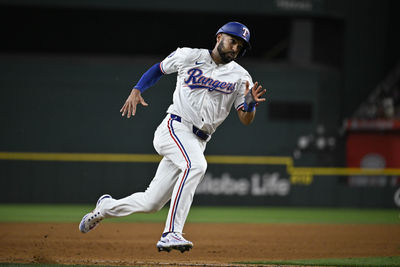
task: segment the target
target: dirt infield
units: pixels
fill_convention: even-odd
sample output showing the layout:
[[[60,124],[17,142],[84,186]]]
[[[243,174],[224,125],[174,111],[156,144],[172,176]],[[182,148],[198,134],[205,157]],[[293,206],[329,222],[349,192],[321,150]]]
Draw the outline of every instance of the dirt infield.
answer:
[[[153,223],[103,223],[95,230],[86,234],[81,234],[78,230],[78,224],[56,223],[52,224],[40,223],[0,223],[0,262],[21,263],[99,264],[104,265],[169,265],[232,266],[233,262],[250,261],[327,258],[391,256],[400,256],[400,225],[330,225],[310,224],[306,225],[286,224],[187,224],[185,228],[186,238],[194,242],[194,247],[192,251],[183,254],[177,251],[159,253],[154,246],[159,238],[164,225]]]

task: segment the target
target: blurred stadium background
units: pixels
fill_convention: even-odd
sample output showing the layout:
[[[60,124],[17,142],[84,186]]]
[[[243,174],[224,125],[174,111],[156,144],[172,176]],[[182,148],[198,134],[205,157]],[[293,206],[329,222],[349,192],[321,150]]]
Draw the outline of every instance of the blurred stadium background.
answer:
[[[155,87],[145,92],[144,97],[150,104],[148,108],[139,108],[136,118],[128,120],[121,118],[119,110],[133,86],[145,70],[181,46],[212,48],[215,41],[214,34],[226,21],[239,21],[250,27],[253,50],[238,61],[268,90],[267,103],[259,106],[255,122],[250,127],[241,127],[234,111],[209,142],[206,152],[209,160],[209,168],[203,183],[199,187],[193,205],[253,205],[393,208],[400,206],[400,70],[399,1],[391,0],[338,1],[328,0],[212,1],[112,0],[0,0],[0,178],[0,203],[93,203],[101,193],[107,192],[118,198],[146,188],[154,173],[159,159],[152,146],[153,132],[164,116],[175,86],[175,75],[164,76]],[[264,140],[249,146],[249,140]]]

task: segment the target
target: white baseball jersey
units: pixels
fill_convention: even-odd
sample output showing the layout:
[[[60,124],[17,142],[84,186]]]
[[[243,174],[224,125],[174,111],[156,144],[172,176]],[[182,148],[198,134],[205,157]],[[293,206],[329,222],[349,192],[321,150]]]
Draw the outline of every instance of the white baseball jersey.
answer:
[[[217,65],[213,60],[208,49],[182,48],[178,48],[160,63],[161,71],[165,74],[177,72],[177,79],[176,88],[173,97],[173,102],[169,107],[167,112],[181,116],[181,117],[211,135],[221,123],[225,120],[233,106],[238,110],[243,106],[246,81],[250,82],[250,89],[253,85],[251,77],[247,71],[237,63],[233,61],[227,64],[223,64]]]

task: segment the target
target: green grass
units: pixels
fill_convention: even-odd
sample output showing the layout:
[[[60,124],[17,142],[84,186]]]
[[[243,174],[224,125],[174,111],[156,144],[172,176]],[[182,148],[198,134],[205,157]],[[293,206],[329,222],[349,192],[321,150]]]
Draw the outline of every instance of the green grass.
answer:
[[[261,207],[227,207],[223,208],[219,207],[198,207],[191,210],[189,217],[189,221],[196,222],[216,222],[227,223],[231,222],[244,223],[333,223],[338,224],[343,223],[360,224],[395,224],[400,223],[399,211],[395,210],[338,209],[332,208],[285,208]]]
[[[116,267],[118,266],[104,265],[72,265],[54,264],[47,264],[39,263],[41,264],[25,263],[0,263],[0,267],[72,267],[70,266],[77,267]],[[137,265],[135,265],[135,267],[139,266]],[[130,266],[126,266],[124,267],[128,267]]]
[[[400,256],[395,256],[393,257],[357,258],[330,259],[323,259],[301,260],[275,261],[249,262],[239,262],[239,264],[261,264],[292,265],[303,266],[301,265],[312,266],[325,266],[356,267],[389,267],[400,266]]]
[[[399,224],[400,220],[399,216],[400,212],[395,209],[349,209],[323,208],[288,208],[266,207],[192,207],[187,221],[195,223],[302,223],[306,224],[311,223],[356,224]],[[86,213],[93,209],[93,205],[56,205],[34,204],[0,204],[0,222],[79,222],[82,216]],[[134,214],[126,217],[106,220],[105,222],[164,222],[168,212],[167,207],[158,212],[151,214]]]

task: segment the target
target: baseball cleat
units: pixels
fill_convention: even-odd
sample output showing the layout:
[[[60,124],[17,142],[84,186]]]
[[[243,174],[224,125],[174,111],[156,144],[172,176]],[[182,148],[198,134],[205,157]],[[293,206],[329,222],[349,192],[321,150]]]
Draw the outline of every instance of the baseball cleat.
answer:
[[[79,225],[79,229],[82,233],[86,233],[95,228],[100,222],[103,218],[104,218],[100,212],[101,207],[104,202],[104,200],[108,199],[112,199],[110,195],[106,194],[107,195],[102,195],[97,201],[95,209],[91,212],[86,214],[82,219]]]
[[[157,247],[159,252],[164,251],[168,252],[169,253],[172,249],[173,248],[169,248]]]
[[[188,251],[193,248],[193,243],[183,238],[181,233],[169,232],[171,233],[166,233],[162,235],[161,239],[157,242],[157,247],[159,252],[164,251],[170,252],[173,249],[181,251],[183,253],[186,251]]]

